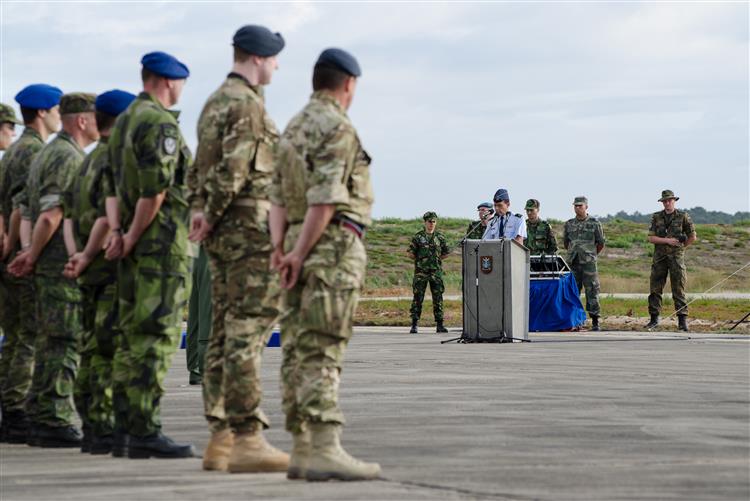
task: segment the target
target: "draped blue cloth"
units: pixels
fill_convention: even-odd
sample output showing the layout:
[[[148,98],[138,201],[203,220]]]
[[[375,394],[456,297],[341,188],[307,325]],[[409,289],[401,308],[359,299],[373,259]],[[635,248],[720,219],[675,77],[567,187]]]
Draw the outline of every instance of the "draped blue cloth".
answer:
[[[583,324],[586,319],[586,314],[579,297],[579,291],[574,277],[571,272],[558,280],[530,280],[529,327],[529,331],[557,331],[569,329]]]

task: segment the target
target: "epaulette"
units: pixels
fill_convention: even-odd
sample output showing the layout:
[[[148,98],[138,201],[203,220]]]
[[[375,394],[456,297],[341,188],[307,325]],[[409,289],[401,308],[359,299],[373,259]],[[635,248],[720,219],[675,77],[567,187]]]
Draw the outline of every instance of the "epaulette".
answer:
[[[517,213],[513,215],[518,218],[522,218],[523,216],[521,214]]]

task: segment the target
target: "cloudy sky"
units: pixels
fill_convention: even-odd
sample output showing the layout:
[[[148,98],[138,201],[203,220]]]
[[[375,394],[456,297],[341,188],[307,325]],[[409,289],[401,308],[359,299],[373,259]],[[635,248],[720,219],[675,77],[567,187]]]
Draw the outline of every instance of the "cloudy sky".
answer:
[[[311,68],[321,49],[336,45],[356,54],[364,71],[350,114],[373,160],[372,173],[376,194],[375,217],[414,217],[429,209],[446,216],[471,216],[478,201],[489,200],[498,186],[509,189],[513,208],[520,212],[527,197],[540,198],[544,217],[570,218],[572,197],[587,194],[592,214],[659,210],[656,200],[662,188],[674,189],[682,198],[680,205],[732,212],[750,209],[748,63],[748,2],[667,3],[663,2],[341,3],[101,2],[13,2],[4,0],[1,4],[0,99],[8,104],[26,83],[47,82],[68,91],[139,90],[140,55],[153,50],[169,51],[187,64],[193,72],[180,102],[182,130],[193,147],[196,142],[195,126],[202,104],[231,68],[231,36],[242,24],[263,24],[283,34],[288,44],[280,56],[280,68],[266,94],[269,111],[281,129],[309,96]]]

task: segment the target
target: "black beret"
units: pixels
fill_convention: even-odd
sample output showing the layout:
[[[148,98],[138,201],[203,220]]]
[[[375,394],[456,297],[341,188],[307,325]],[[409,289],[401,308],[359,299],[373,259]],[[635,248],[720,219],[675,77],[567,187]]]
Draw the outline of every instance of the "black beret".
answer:
[[[321,53],[315,65],[323,65],[332,66],[354,77],[360,77],[362,73],[359,65],[356,59],[350,54],[342,49],[334,48],[328,48]]]
[[[267,27],[256,25],[247,25],[240,28],[235,34],[233,38],[233,45],[250,54],[262,57],[269,57],[277,55],[285,47],[285,41],[280,33],[272,33]]]

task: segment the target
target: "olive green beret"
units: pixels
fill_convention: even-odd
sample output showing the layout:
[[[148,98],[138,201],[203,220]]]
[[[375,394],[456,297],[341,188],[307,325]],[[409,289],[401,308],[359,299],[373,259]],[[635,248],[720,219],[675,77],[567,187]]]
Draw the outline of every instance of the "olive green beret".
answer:
[[[76,92],[63,95],[60,101],[60,114],[68,114],[88,112],[95,112],[95,108],[96,94],[88,93]]]

